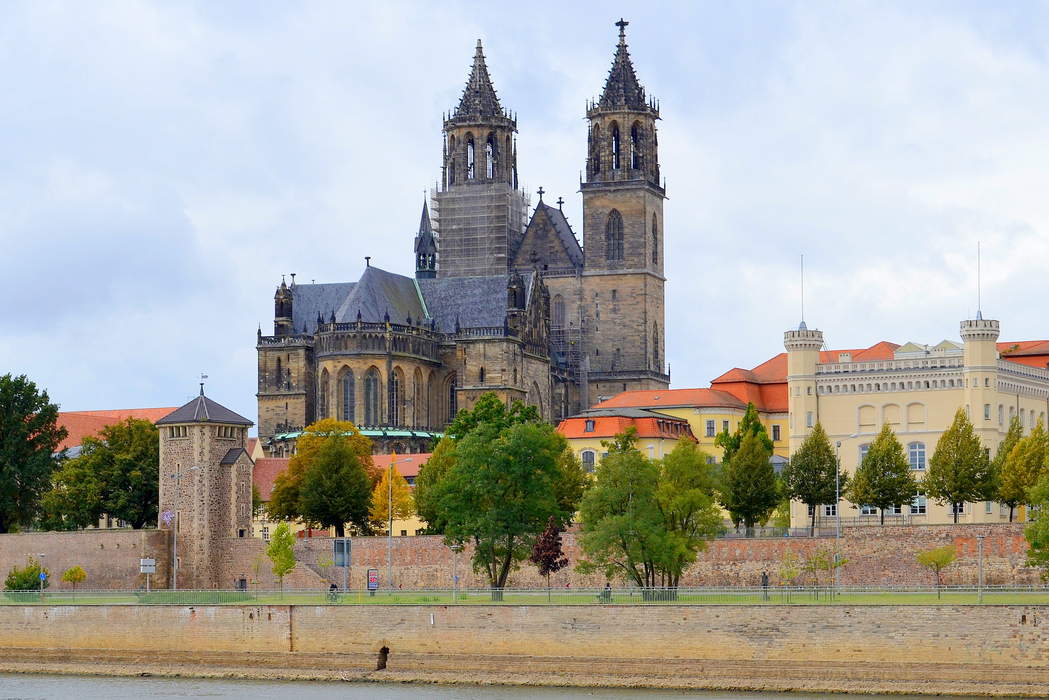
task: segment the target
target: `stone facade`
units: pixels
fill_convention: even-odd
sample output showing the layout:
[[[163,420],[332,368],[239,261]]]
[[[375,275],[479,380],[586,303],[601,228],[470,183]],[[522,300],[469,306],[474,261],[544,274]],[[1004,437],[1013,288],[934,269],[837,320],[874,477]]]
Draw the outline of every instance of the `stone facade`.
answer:
[[[280,285],[276,292],[273,336],[257,336],[259,435],[268,456],[288,455],[300,430],[325,415],[352,421],[373,441],[378,452],[428,451],[459,407],[469,407],[484,391],[536,405],[546,420],[559,420],[625,389],[665,389],[669,383],[665,353],[663,185],[660,180],[656,126],[660,110],[640,86],[627,49],[623,22],[611,69],[600,100],[588,106],[587,174],[583,184],[583,247],[560,209],[544,203],[542,187],[532,217],[517,177],[516,115],[504,108],[494,90],[480,42],[460,104],[443,118],[441,177],[413,242],[416,280],[368,267],[357,283]]]

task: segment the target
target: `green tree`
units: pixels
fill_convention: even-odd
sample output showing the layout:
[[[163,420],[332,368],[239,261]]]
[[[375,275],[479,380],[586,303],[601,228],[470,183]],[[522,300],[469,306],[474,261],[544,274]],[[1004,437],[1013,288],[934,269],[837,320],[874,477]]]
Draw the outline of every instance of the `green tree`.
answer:
[[[734,523],[742,523],[748,535],[752,534],[755,524],[765,522],[781,500],[778,481],[770,461],[772,452],[770,443],[765,442],[760,431],[747,430],[743,435],[738,448],[724,466],[721,494],[721,503],[729,512]]]
[[[515,400],[508,407],[496,394],[489,392],[479,397],[472,409],[463,409],[458,412],[446,431],[446,435],[455,440],[460,439],[482,426],[487,430],[493,430],[498,433],[516,424],[542,422],[537,408]]]
[[[847,561],[839,552],[827,547],[819,547],[809,555],[802,566],[802,569],[812,575],[815,587],[820,585],[820,572],[826,571],[830,575],[837,569],[845,565]]]
[[[64,571],[61,577],[61,581],[72,584],[74,595],[74,597],[77,585],[85,581],[87,577],[87,574],[81,566],[77,565]]]
[[[1040,420],[1029,435],[1020,439],[1011,449],[1005,459],[997,479],[999,496],[1002,502],[1010,505],[1010,522],[1014,506],[1029,502],[1029,492],[1049,468],[1049,438]]]
[[[24,567],[12,567],[5,580],[4,589],[10,591],[31,591],[45,589],[50,586],[50,572],[47,568],[42,569],[40,561],[30,557]],[[45,578],[41,586],[40,572],[43,571]]]
[[[283,578],[295,567],[296,563],[294,552],[294,538],[287,522],[281,522],[275,529],[265,553],[270,560],[272,573],[278,578],[281,595],[283,594]]]
[[[1025,500],[1031,507],[1031,518],[1025,529],[1025,537],[1029,545],[1027,561],[1029,566],[1038,567],[1043,570],[1042,579],[1049,579],[1049,474],[1044,474],[1030,490]]]
[[[57,425],[58,407],[50,401],[46,391],[38,392],[36,385],[23,375],[17,377],[7,374],[0,377],[0,533],[10,532],[34,522],[39,514],[40,496],[50,488],[52,474],[56,466],[54,454],[67,434],[65,429]]]
[[[902,446],[889,426],[885,425],[870,446],[867,453],[855,474],[850,480],[844,495],[856,506],[869,505],[880,509],[883,524],[885,509],[913,501],[917,485],[911,472],[909,462]]]
[[[952,545],[948,545],[917,553],[916,558],[918,563],[934,572],[938,599],[941,597],[941,571],[956,560],[957,554],[955,549]]]
[[[337,537],[345,537],[345,524],[350,524],[361,532],[367,533],[372,530],[369,515],[372,498],[372,482],[362,460],[362,456],[356,448],[353,441],[346,435],[330,435],[314,453],[304,473],[299,490],[300,497],[299,510],[304,521],[334,528]]]
[[[682,574],[696,559],[698,553],[706,548],[707,542],[723,530],[721,513],[715,502],[714,479],[705,454],[693,440],[680,440],[672,451],[661,460],[655,496],[667,535],[664,539],[666,546],[659,562],[665,585],[676,589]]]
[[[415,507],[412,492],[405,478],[396,470],[395,465],[391,465],[383,470],[383,475],[376,484],[371,495],[369,516],[373,525],[377,527],[388,527],[390,514],[390,504],[392,500],[393,519],[402,519],[411,517],[415,512]]]
[[[251,506],[253,518],[262,515],[265,509],[265,503],[262,499],[261,494],[256,483],[252,483],[252,504]]]
[[[516,423],[505,427],[494,421],[478,423],[456,441],[455,462],[438,484],[440,520],[444,523],[445,540],[450,546],[472,540],[474,544],[473,565],[475,570],[485,574],[495,597],[500,597],[498,591],[505,587],[508,576],[531,552],[536,538],[553,515],[561,527],[570,520],[575,507],[567,509],[557,499],[560,454],[567,447],[564,439],[547,423]]]
[[[54,474],[51,489],[44,493],[41,499],[41,509],[40,528],[47,530],[67,530],[82,529],[96,525],[103,514],[103,484],[101,475],[93,468],[93,460],[77,458],[63,460]]]
[[[420,519],[427,523],[427,534],[444,534],[444,524],[440,514],[438,485],[454,464],[455,440],[447,435],[437,443],[431,456],[421,467],[416,479],[414,494],[416,510]]]
[[[1026,492],[1034,483],[1021,483],[1016,480],[1017,475],[1009,473],[1016,465],[1008,465],[1008,459],[1012,451],[1022,438],[1023,429],[1018,417],[1014,415],[1010,420],[1008,431],[1005,438],[999,445],[994,459],[991,466],[995,484],[996,498],[999,502],[1009,507],[1009,522],[1013,521],[1015,508],[1026,499]]]
[[[951,426],[941,435],[929,464],[929,469],[922,481],[922,487],[927,495],[942,504],[953,505],[954,523],[958,522],[958,511],[962,503],[978,501],[991,497],[994,485],[989,458],[964,410],[958,408]]]
[[[848,475],[839,469],[838,461],[826,433],[821,424],[817,423],[811,432],[791,457],[782,474],[784,489],[788,497],[806,504],[811,511],[810,534],[814,531],[818,505],[836,502],[838,495],[848,484]]]
[[[296,442],[296,452],[289,461],[288,469],[276,477],[266,511],[274,520],[296,520],[308,524],[317,524],[335,527],[338,534],[341,525],[352,523],[363,532],[370,532],[367,514],[372,489],[381,474],[376,468],[371,457],[372,443],[351,422],[323,419],[306,427]],[[362,469],[366,478],[363,486],[359,475]],[[333,522],[344,515],[350,516],[339,523]],[[362,501],[364,517],[360,517]]]
[[[773,443],[760,419],[755,405],[751,401],[747,406],[744,414],[734,433],[729,433],[727,428],[715,437],[715,445],[723,448],[722,461],[723,465],[729,463],[734,455],[740,448],[745,435],[752,434],[757,436],[762,447],[772,454],[773,450]]]

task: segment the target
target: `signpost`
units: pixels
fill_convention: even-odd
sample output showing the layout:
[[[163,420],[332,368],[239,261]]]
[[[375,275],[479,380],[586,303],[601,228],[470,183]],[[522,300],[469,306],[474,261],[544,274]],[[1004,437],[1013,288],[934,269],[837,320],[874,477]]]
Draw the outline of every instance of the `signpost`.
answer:
[[[374,596],[379,586],[379,573],[377,569],[372,568],[367,570],[367,587],[370,595]]]
[[[150,575],[156,573],[156,558],[140,558],[140,573],[146,575],[146,589],[147,595],[150,591]]]
[[[348,592],[348,576],[352,561],[351,543],[350,538],[336,538],[332,540],[333,548],[333,562],[334,566],[342,568],[343,572],[343,580],[342,591]]]

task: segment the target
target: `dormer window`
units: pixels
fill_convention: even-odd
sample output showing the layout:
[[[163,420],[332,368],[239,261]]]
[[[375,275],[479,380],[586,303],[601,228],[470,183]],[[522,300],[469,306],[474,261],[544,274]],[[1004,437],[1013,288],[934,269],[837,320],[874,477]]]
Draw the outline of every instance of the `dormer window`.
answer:
[[[587,419],[585,422],[584,432],[595,432],[595,421],[591,419]]]

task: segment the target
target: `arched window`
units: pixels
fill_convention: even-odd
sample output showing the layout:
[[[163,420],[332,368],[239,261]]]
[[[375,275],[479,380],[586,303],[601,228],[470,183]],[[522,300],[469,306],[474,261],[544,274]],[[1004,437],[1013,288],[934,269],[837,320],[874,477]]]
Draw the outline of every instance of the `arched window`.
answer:
[[[661,371],[660,362],[659,345],[658,326],[653,326],[652,338],[653,366],[656,371]]]
[[[352,371],[347,368],[345,368],[339,383],[340,409],[340,419],[346,421],[355,422],[355,378]]]
[[[276,363],[276,367],[274,375],[274,385],[279,389],[281,386],[283,378],[282,363],[281,358],[277,357]]]
[[[495,174],[495,148],[494,135],[490,135],[488,138],[485,149],[486,153],[486,175],[488,179],[493,179]]]
[[[641,158],[640,127],[636,121],[631,128],[631,169],[641,169]]]
[[[614,121],[611,128],[612,164],[612,169],[617,170],[620,168],[620,135],[618,126]]]
[[[551,325],[558,328],[563,327],[565,323],[565,305],[563,297],[559,294],[556,294],[552,301]]]
[[[404,379],[402,371],[398,368],[394,368],[391,378],[392,403],[389,424],[395,426],[400,426],[404,424],[403,418],[404,418],[403,404],[404,394]]]
[[[469,181],[475,178],[475,146],[473,136],[467,136],[466,149],[467,153],[466,158],[466,176]]]
[[[606,225],[606,259],[612,261],[618,261],[623,260],[624,253],[623,248],[624,243],[623,222],[622,216],[618,210],[614,209],[610,212]]]
[[[591,139],[591,148],[592,152],[591,161],[591,169],[594,174],[601,172],[601,146],[600,127],[596,125],[592,128]]]
[[[413,388],[411,404],[412,406],[412,423],[413,427],[418,427],[422,426],[423,407],[424,403],[423,398],[423,383],[421,370],[416,368],[413,378]]]
[[[448,399],[447,403],[448,407],[448,417],[447,422],[451,422],[455,417],[457,413],[456,376],[453,374],[447,378]]]
[[[581,453],[581,460],[584,470],[588,473],[592,473],[595,468],[595,453],[589,449]]]
[[[911,470],[922,471],[926,470],[926,448],[924,442],[912,442],[908,444],[908,453],[910,466]]]
[[[658,223],[656,214],[653,214],[652,221],[652,227],[651,236],[652,240],[651,251],[651,260],[654,265],[658,265],[659,259],[659,246]]]
[[[329,382],[329,374],[327,369],[324,369],[321,374],[320,381],[317,414],[319,419],[328,417],[329,404],[328,400]]]
[[[364,380],[364,424],[367,426],[375,426],[380,424],[381,420],[381,415],[380,411],[381,403],[381,381],[379,373],[376,368],[372,367],[366,372]]]

